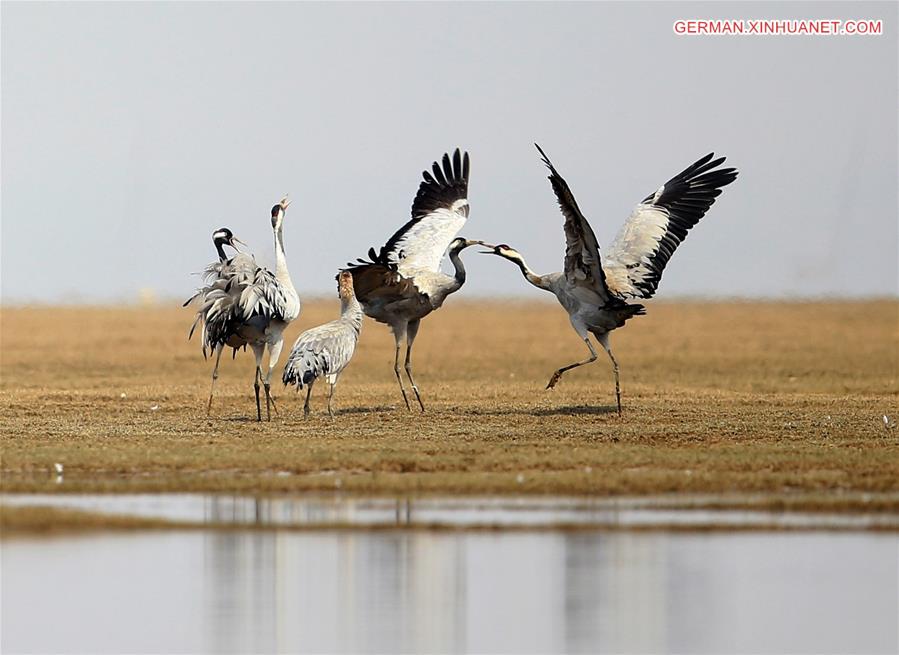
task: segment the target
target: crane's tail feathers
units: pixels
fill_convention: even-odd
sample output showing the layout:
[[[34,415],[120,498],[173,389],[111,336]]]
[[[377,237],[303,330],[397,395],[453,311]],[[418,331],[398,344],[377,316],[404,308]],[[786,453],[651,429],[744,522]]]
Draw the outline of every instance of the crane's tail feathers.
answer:
[[[190,330],[188,340],[191,340],[196,328],[201,321],[202,317],[198,314]]]
[[[628,320],[634,316],[645,315],[645,306],[641,304],[627,304],[619,311],[618,316],[620,322],[619,327],[623,325]]]
[[[285,386],[289,384],[296,385],[298,389],[302,389],[306,385],[311,384],[317,377],[315,370],[305,369],[301,367],[287,365],[282,376],[282,381]]]
[[[314,382],[317,378],[327,375],[331,372],[334,363],[329,352],[324,349],[312,347],[301,342],[295,345],[285,366],[281,381],[285,384],[295,384],[301,388]],[[300,336],[301,339],[310,332]]]
[[[622,309],[620,313],[624,318],[626,320],[634,316],[641,315],[646,315],[645,306],[641,304],[626,304]]]
[[[608,308],[614,315],[616,322],[616,327],[620,327],[624,325],[626,321],[634,316],[645,315],[645,306],[641,304],[630,304],[622,303],[620,306]]]

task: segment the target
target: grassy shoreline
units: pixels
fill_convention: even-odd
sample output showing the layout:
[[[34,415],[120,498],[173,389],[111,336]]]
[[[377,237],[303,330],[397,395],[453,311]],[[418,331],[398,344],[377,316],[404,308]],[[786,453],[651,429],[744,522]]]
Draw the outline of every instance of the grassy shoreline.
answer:
[[[771,531],[863,531],[892,533],[899,532],[899,514],[891,512],[885,522],[872,522],[862,525],[849,525],[836,522],[820,524],[779,524],[774,515],[780,513],[819,513],[826,512],[827,516],[840,516],[845,510],[855,516],[876,517],[885,516],[878,511],[877,500],[869,506],[857,504],[818,506],[800,502],[798,509],[761,499],[756,501],[723,505],[717,502],[665,506],[670,510],[751,511],[772,513],[767,521],[742,524],[717,521],[713,516],[702,522],[688,523],[662,520],[644,524],[590,523],[558,521],[545,524],[464,524],[456,525],[439,522],[392,523],[324,520],[317,522],[278,524],[156,518],[42,505],[26,506],[11,506],[0,502],[0,539],[65,535],[92,532],[174,531],[179,530],[318,532],[335,530],[346,531],[452,531],[466,532],[519,531],[663,531],[696,532]]]

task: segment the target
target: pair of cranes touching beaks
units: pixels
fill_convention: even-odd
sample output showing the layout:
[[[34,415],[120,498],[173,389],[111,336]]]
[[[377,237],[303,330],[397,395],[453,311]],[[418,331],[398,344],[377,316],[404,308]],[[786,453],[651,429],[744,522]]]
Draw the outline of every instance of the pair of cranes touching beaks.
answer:
[[[411,408],[400,370],[400,353],[403,340],[406,344],[404,369],[422,412],[425,408],[412,373],[411,351],[421,320],[462,287],[467,276],[459,254],[474,244],[517,265],[529,284],[554,293],[569,315],[571,325],[589,349],[590,357],[555,370],[546,387],[551,390],[566,371],[595,361],[598,355],[588,336],[591,332],[610,357],[615,377],[617,408],[621,414],[619,366],[609,346],[609,334],[633,316],[644,314],[644,305],[626,302],[632,298],[652,298],[668,260],[691,228],[704,216],[723,188],[737,178],[737,169],[720,167],[726,158],[715,159],[711,153],[692,164],[638,204],[625,223],[603,259],[595,235],[568,186],[541,148],[537,145],[563,215],[566,246],[563,271],[539,275],[530,270],[522,256],[508,245],[493,245],[456,236],[468,218],[469,155],[458,150],[425,172],[412,205],[412,218],[395,233],[378,252],[371,248],[367,259],[349,263],[337,276],[342,315],[336,320],[301,333],[290,353],[281,380],[307,390],[303,414],[308,414],[313,383],[323,377],[330,383],[328,410],[331,415],[334,386],[354,353],[364,314],[391,327],[396,343],[394,369],[407,409]],[[205,285],[184,305],[197,300],[199,307],[191,333],[202,324],[203,354],[216,353],[207,412],[211,409],[222,349],[250,346],[256,358],[255,389],[257,420],[261,420],[260,382],[264,388],[268,420],[275,405],[270,390],[271,377],[282,350],[284,328],[300,314],[300,300],[288,272],[283,243],[283,222],[289,202],[286,197],[271,209],[277,267],[274,273],[257,265],[253,256],[238,250],[239,240],[225,227],[212,235],[219,259],[205,269]],[[440,272],[440,264],[446,251],[455,270],[453,276]],[[262,361],[266,345],[269,351],[268,372],[263,372]],[[229,259],[224,252],[226,244],[237,252]]]

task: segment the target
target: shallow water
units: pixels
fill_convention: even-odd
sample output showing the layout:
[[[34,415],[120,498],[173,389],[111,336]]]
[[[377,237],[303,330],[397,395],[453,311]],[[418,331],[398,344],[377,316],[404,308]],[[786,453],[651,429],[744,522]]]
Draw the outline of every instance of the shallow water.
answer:
[[[11,505],[37,505],[194,523],[281,526],[400,526],[487,527],[508,528],[570,526],[626,528],[646,527],[723,528],[765,527],[819,529],[899,528],[899,515],[888,513],[830,514],[734,509],[735,504],[757,502],[761,497],[664,496],[623,498],[529,497],[436,497],[402,498],[345,496],[340,494],[314,494],[265,498],[238,496],[192,494],[56,495],[0,494],[0,503]],[[716,510],[707,508],[711,502],[721,504]]]
[[[881,533],[707,533],[542,531],[476,532],[404,530],[299,532],[237,531],[148,532],[2,541],[2,652],[575,652],[815,652],[830,653],[897,652],[899,536]]]

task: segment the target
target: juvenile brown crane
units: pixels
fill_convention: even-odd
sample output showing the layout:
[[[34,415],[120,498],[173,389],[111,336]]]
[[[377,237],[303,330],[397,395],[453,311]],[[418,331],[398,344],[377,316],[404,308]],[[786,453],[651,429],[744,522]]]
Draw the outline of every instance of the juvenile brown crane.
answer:
[[[580,210],[568,185],[539,146],[535,144],[550,172],[549,179],[563,214],[566,243],[563,272],[538,275],[529,268],[520,253],[504,243],[484,252],[500,256],[516,264],[530,284],[553,293],[568,313],[573,328],[586,344],[590,354],[589,358],[560,368],[553,373],[546,388],[552,389],[566,371],[596,361],[597,354],[589,338],[591,332],[608,354],[614,370],[618,415],[622,411],[618,364],[610,348],[609,332],[622,326],[633,316],[645,314],[644,305],[626,302],[632,298],[649,299],[654,295],[668,260],[693,226],[704,216],[724,187],[735,180],[738,174],[735,168],[718,168],[725,160],[710,153],[684,170],[638,204],[622,227],[605,258],[601,259],[597,240],[587,220]]]
[[[332,402],[335,387],[342,372],[348,365],[354,353],[362,325],[363,312],[354,295],[352,276],[348,271],[341,271],[338,276],[338,293],[341,303],[341,314],[338,319],[305,331],[297,339],[288,357],[282,376],[283,383],[296,385],[298,391],[305,386],[307,390],[304,406],[304,416],[308,416],[313,385],[319,378],[324,378],[330,385],[327,408],[329,416],[333,416]]]

